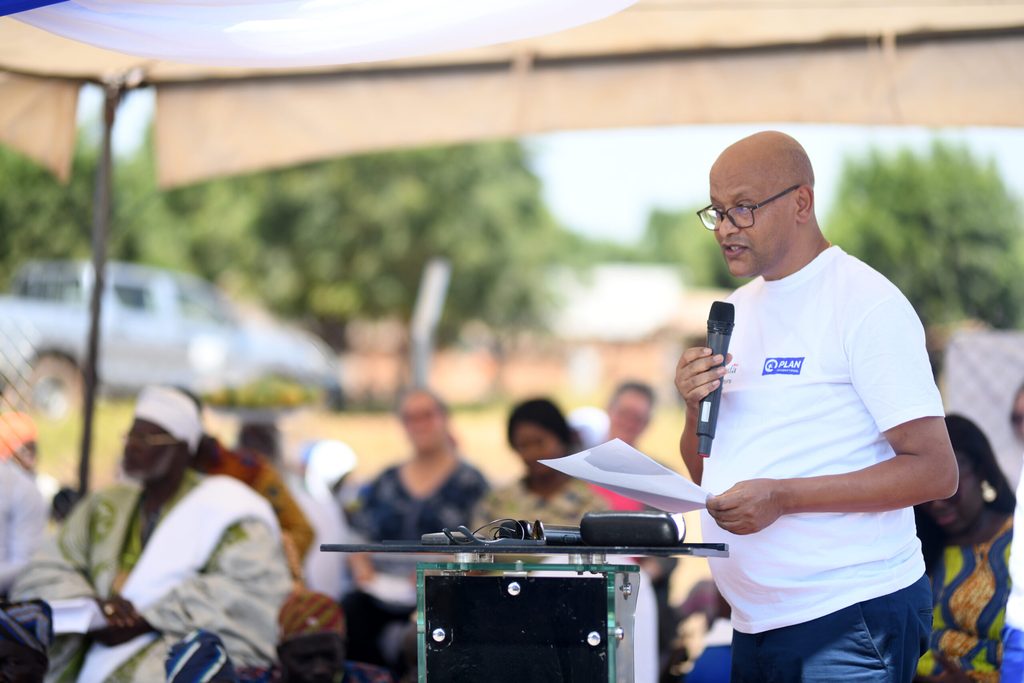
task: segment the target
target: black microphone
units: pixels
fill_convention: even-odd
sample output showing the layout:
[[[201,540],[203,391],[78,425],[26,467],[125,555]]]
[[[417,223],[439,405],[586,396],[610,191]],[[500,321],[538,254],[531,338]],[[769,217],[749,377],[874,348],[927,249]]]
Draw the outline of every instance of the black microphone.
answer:
[[[712,304],[707,325],[707,345],[711,350],[713,355],[723,355],[723,363],[728,350],[731,335],[734,325],[735,312],[733,304],[717,301]],[[699,406],[699,417],[697,426],[698,442],[698,453],[703,457],[709,457],[715,432],[722,390],[722,383],[715,390],[702,400]]]

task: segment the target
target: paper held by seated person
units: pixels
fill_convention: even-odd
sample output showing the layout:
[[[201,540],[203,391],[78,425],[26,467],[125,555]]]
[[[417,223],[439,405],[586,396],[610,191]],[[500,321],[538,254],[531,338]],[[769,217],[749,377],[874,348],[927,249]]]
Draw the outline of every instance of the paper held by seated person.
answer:
[[[83,597],[50,601],[54,634],[63,634],[74,633],[83,634],[106,627],[107,622],[95,599]]]
[[[598,446],[575,454],[556,459],[541,460],[540,462],[575,478],[581,479],[670,513],[680,513],[704,508],[706,499],[710,493],[679,474],[662,465],[619,439],[614,439]]]

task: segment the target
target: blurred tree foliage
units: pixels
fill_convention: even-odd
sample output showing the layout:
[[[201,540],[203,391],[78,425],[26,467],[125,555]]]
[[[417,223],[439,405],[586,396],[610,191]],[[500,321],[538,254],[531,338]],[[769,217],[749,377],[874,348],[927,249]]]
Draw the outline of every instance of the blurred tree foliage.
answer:
[[[861,157],[846,159],[835,206],[825,224],[827,237],[887,276],[906,294],[926,325],[942,325],[965,319],[981,320],[997,328],[1018,328],[1024,321],[1024,289],[1019,285],[1024,268],[1024,223],[1021,208],[1002,181],[993,161],[980,162],[961,146],[936,140],[925,154],[905,149],[889,156],[873,149]]]
[[[560,257],[558,248],[571,239],[552,219],[542,199],[540,182],[529,169],[525,148],[516,142],[494,142],[349,157],[292,169],[221,180],[166,192],[156,188],[150,145],[117,162],[109,257],[193,272],[221,284],[233,296],[258,300],[280,314],[305,320],[336,345],[341,343],[347,320],[395,315],[408,319],[424,264],[435,255],[449,258],[453,270],[441,333],[449,339],[468,320],[480,320],[499,330],[540,324],[547,295],[544,273]],[[70,188],[60,186],[42,170],[12,152],[0,149],[0,258],[5,278],[27,258],[89,257],[92,185],[97,155],[82,144]]]
[[[655,209],[649,216],[642,244],[642,261],[679,264],[683,272],[684,280],[688,286],[734,289],[744,281],[733,277],[729,271],[714,234],[704,228],[695,213],[702,206],[678,211]]]
[[[574,234],[568,235],[566,252],[575,255],[578,260],[590,263],[605,262],[650,263],[677,266],[686,286],[732,289],[742,284],[742,280],[732,277],[713,234],[702,227],[695,214],[697,209],[672,210],[657,208],[649,214],[643,237],[634,244],[606,241],[592,241]]]
[[[652,211],[643,239],[636,245],[594,241],[560,228],[548,213],[524,147],[516,142],[496,142],[359,156],[203,184],[163,193],[156,187],[149,144],[116,163],[110,257],[190,271],[217,282],[236,298],[255,300],[288,317],[302,319],[336,345],[342,345],[345,324],[354,318],[409,317],[424,262],[437,255],[451,259],[453,274],[442,327],[443,338],[451,340],[465,322],[478,319],[501,331],[539,324],[551,295],[545,288],[547,267],[557,262],[581,267],[600,260],[678,264],[687,285],[733,288],[742,282],[730,276],[713,235],[702,228],[692,209]],[[1024,268],[1021,208],[1002,183],[993,164],[975,161],[965,149],[937,141],[926,155],[905,151],[889,156],[876,151],[847,161],[835,209],[825,224],[828,237],[886,274],[907,294],[927,324],[940,324],[971,317],[1004,328],[1024,323],[1024,290],[1015,284]],[[79,144],[70,185],[61,186],[36,165],[0,146],[0,286],[28,258],[89,258],[96,145],[85,140]]]
[[[71,183],[63,187],[44,169],[0,145],[0,285],[6,288],[14,272],[26,258],[88,258],[90,250],[91,202],[96,153],[80,143],[74,160]]]

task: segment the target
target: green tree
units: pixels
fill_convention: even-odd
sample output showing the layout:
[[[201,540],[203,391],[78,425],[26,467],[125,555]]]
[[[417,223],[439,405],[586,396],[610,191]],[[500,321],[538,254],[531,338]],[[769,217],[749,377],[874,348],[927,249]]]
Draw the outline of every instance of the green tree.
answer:
[[[886,275],[903,291],[927,325],[942,325],[965,319],[980,319],[998,328],[1018,327],[1024,320],[1024,291],[1019,280],[1024,268],[1024,234],[1021,207],[1004,185],[993,162],[975,160],[965,147],[936,140],[926,154],[907,150],[888,155],[874,149],[861,157],[846,159],[836,203],[825,225],[830,239]]]
[[[91,206],[96,154],[79,143],[70,184],[64,187],[45,170],[16,152],[0,146],[0,286],[7,287],[14,272],[28,258],[47,259],[88,258],[90,252]]]
[[[560,231],[542,202],[539,180],[528,170],[525,152],[518,143],[502,142],[357,156],[237,181],[237,188],[258,198],[250,235],[259,248],[247,255],[247,283],[277,310],[294,315],[312,315],[324,333],[336,339],[345,322],[355,317],[410,316],[423,267],[431,257],[444,256],[452,263],[452,275],[441,332],[449,339],[464,322],[479,319],[498,329],[538,323],[547,296],[543,272],[558,256],[552,248]]]
[[[499,330],[540,324],[548,296],[545,283],[547,268],[560,258],[559,247],[568,237],[551,217],[542,199],[540,182],[529,169],[526,151],[518,142],[495,142],[356,156],[285,170],[209,182],[164,193],[156,185],[149,145],[116,162],[109,257],[195,272],[224,286],[232,295],[255,300],[286,316],[303,319],[338,344],[346,322],[356,317],[410,316],[423,266],[433,256],[447,257],[454,267],[441,332],[449,340],[466,321],[480,320]],[[24,158],[0,148],[0,260],[5,276],[29,258],[89,258],[96,154],[92,145],[80,145],[71,185],[65,188]]]

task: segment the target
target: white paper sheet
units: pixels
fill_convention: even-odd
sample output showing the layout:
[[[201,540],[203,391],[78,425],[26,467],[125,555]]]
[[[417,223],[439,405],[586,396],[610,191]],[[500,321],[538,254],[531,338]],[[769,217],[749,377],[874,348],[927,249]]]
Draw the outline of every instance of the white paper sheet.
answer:
[[[706,499],[710,493],[679,474],[665,467],[618,438],[590,449],[561,458],[544,460],[540,462],[575,478],[581,479],[667,512],[678,513],[704,508]]]
[[[73,598],[75,599],[54,600],[49,602],[52,610],[52,623],[55,634],[77,633],[82,634],[105,627],[107,622],[95,600],[91,598]]]

